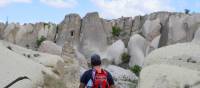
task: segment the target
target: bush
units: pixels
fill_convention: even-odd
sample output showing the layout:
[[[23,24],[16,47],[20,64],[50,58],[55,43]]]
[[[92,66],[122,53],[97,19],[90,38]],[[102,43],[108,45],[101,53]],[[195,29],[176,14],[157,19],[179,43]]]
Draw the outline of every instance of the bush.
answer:
[[[127,53],[123,53],[121,56],[122,62],[124,63],[128,63],[130,59],[130,55]]]
[[[136,76],[139,76],[140,72],[142,68],[138,65],[136,65],[130,68],[130,69],[134,74],[135,72]]]
[[[36,40],[37,47],[39,47],[44,40],[45,42],[46,38],[43,36],[40,37],[40,38]]]
[[[118,27],[114,26],[112,28],[112,35],[115,36],[119,36],[121,31],[122,30]]]
[[[185,9],[185,14],[189,14],[190,10],[189,9]]]

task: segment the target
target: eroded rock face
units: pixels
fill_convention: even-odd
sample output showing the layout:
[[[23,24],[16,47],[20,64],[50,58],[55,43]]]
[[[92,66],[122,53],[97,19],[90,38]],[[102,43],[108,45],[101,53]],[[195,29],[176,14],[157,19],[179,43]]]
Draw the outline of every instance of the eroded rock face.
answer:
[[[179,42],[186,42],[186,39],[185,41],[186,37],[186,31],[184,30],[185,28],[184,23],[186,22],[184,22],[187,17],[187,15],[182,14],[178,14],[176,15],[171,15],[169,19],[169,32],[168,36],[169,34],[168,39],[168,44],[173,44]],[[186,30],[188,30],[187,28]]]
[[[3,39],[12,43],[16,44],[16,39],[15,38],[20,27],[20,25],[18,24],[10,23],[12,24],[8,24],[3,32]]]
[[[57,29],[56,24],[51,23],[47,23],[39,22],[41,23],[36,23],[35,26],[35,30],[37,30],[38,34],[38,38],[41,38],[43,35],[46,39],[47,37],[47,40],[54,41],[56,34],[56,27]]]
[[[59,46],[54,43],[55,42],[49,41],[43,41],[39,48],[38,47],[38,51],[46,53],[48,53],[56,55],[61,56],[62,49],[63,48]]]
[[[35,50],[36,46],[37,35],[37,31],[34,29],[34,25],[32,24],[25,24],[20,26],[18,31],[15,37],[16,44],[22,46],[22,47],[26,47],[26,48]]]
[[[0,39],[3,39],[3,33],[5,26],[5,24],[0,22]]]
[[[56,43],[61,46],[64,46],[64,42],[72,42],[77,45],[78,42],[79,44],[80,35],[81,21],[81,17],[77,14],[68,14],[70,15],[66,15],[65,18],[61,23],[61,24],[58,25],[58,30],[57,28],[58,33],[57,36]]]
[[[64,70],[64,75],[63,79],[65,84],[66,84],[66,88],[77,88],[79,87],[80,71],[80,67],[79,63],[76,59],[75,56],[75,52],[71,44],[67,42],[65,42],[62,53],[62,58],[63,58],[65,63]]]
[[[200,27],[196,32],[193,40],[191,41],[198,44],[200,44]]]
[[[93,53],[97,53],[101,54],[101,52],[105,51],[107,46],[107,36],[105,31],[104,30],[101,18],[100,19],[98,13],[94,12],[95,13],[89,13],[83,18],[81,32],[82,33],[80,45],[80,52],[84,54],[87,57],[85,58],[89,58]]]
[[[145,54],[146,52],[147,42],[143,37],[138,34],[136,34],[132,36],[129,41],[128,46],[128,51],[130,56],[131,56],[129,64],[130,68],[131,67],[135,65],[137,65],[142,66],[144,61]]]
[[[200,87],[199,83],[200,79],[200,75],[199,77],[200,72],[184,68],[178,67],[180,66],[166,65],[161,64],[159,65],[152,65],[142,69],[140,76],[139,87],[137,88],[190,88],[190,87],[194,88],[198,88]]]
[[[147,41],[152,41],[154,38],[160,34],[161,25],[160,24],[160,20],[158,19],[154,19],[156,20],[146,20],[143,26],[142,32],[145,37],[145,39],[149,40]]]

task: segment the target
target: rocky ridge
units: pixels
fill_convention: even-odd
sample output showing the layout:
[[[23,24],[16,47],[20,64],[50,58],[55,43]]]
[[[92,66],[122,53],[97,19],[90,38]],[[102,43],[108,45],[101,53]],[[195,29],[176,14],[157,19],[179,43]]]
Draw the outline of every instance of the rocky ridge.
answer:
[[[199,42],[200,14],[191,14],[167,12],[157,12],[142,16],[130,17],[122,17],[118,19],[108,20],[99,17],[98,12],[93,12],[91,13],[87,13],[85,17],[81,18],[78,14],[72,14],[66,15],[64,20],[59,24],[39,22],[34,24],[30,23],[21,25],[17,23],[0,23],[0,39],[2,39],[1,43],[10,45],[13,48],[6,46],[1,46],[3,50],[7,47],[6,52],[23,59],[21,63],[31,63],[30,69],[37,65],[38,65],[40,69],[38,69],[36,74],[38,78],[32,80],[40,80],[33,84],[29,84],[33,82],[25,81],[27,85],[18,84],[27,88],[27,86],[35,86],[43,88],[54,88],[54,83],[60,84],[63,88],[77,88],[79,83],[79,79],[82,72],[88,69],[88,64],[90,56],[95,53],[99,54],[104,59],[106,64],[105,68],[112,72],[118,87],[121,88],[129,88],[136,87],[136,83],[132,81],[138,80],[134,73],[130,72],[130,70],[119,67],[119,65],[124,63],[121,56],[122,54],[127,53],[130,55],[130,59],[128,63],[130,68],[136,65],[144,68],[141,73],[138,88],[175,88],[175,85],[181,88],[185,88],[184,85],[192,85],[199,80],[190,81],[189,78],[184,80],[178,79],[176,84],[171,83],[173,76],[185,71],[189,72],[180,76],[181,77],[188,76],[190,73],[196,75],[192,78],[198,78],[199,68]],[[174,68],[170,71],[178,70],[173,74],[167,74],[170,72],[161,70],[161,72],[166,73],[164,76],[160,75],[156,76],[160,72],[156,70],[150,70],[156,67],[159,67],[159,69]],[[1,51],[2,54],[0,60],[4,61],[6,53]],[[155,80],[153,83],[148,80],[149,75],[154,77],[149,79]],[[117,35],[114,34],[114,27],[118,29]],[[20,64],[19,69],[24,74],[27,72],[21,70]],[[160,86],[162,82],[167,86]],[[31,58],[30,62],[24,59]],[[153,87],[150,87],[143,86],[147,84]],[[29,75],[32,73],[27,73],[28,77],[33,77]],[[14,57],[8,57],[8,61]],[[39,57],[35,58],[38,54],[40,52]],[[53,80],[60,80],[58,83]],[[7,50],[13,50],[12,53]],[[11,65],[15,65],[15,63],[10,63]],[[6,64],[2,64],[2,66],[7,66]],[[14,54],[16,53],[21,55],[21,56]],[[121,70],[125,73],[120,73]],[[17,88],[24,88],[22,87],[14,87]],[[10,43],[3,43],[7,41]],[[9,77],[9,74],[5,75]],[[69,82],[66,80],[72,80]],[[188,80],[189,82],[184,82]]]

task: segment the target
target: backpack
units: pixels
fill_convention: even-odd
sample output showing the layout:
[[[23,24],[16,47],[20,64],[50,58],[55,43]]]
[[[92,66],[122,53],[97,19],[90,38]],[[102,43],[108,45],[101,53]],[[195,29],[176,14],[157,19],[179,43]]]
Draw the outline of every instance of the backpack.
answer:
[[[92,75],[93,79],[93,87],[91,88],[110,88],[107,78],[108,74],[105,70],[101,69],[102,70],[101,73],[99,73],[95,70],[94,69]]]

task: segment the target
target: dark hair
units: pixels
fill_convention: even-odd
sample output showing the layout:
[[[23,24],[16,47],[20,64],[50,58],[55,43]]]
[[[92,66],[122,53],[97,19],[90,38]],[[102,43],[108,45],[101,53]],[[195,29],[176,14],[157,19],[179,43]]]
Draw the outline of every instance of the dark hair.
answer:
[[[91,56],[91,64],[92,66],[96,66],[101,65],[101,59],[99,55],[95,54]]]

